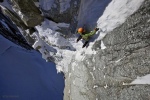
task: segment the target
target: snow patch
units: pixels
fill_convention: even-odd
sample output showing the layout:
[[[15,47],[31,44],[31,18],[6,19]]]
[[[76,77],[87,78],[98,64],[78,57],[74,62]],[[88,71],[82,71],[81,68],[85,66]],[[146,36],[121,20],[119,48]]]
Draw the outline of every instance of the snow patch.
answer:
[[[78,65],[77,64],[76,62],[72,62],[72,69],[74,72],[74,68]]]
[[[94,65],[93,70],[94,72],[96,69]]]
[[[108,87],[107,83],[104,87],[106,90]]]
[[[94,89],[99,87],[96,85],[93,86]]]
[[[102,16],[98,19],[97,23],[99,28],[104,29],[105,29],[106,34],[107,33],[111,31],[115,28],[119,26],[120,25],[125,22],[126,19],[138,9],[144,0],[131,0],[133,1],[129,0],[112,0],[105,10]],[[99,38],[100,40],[100,37]]]
[[[104,80],[106,78],[105,74],[104,76]]]
[[[58,47],[65,47],[63,46],[67,47],[71,47],[72,46],[69,41],[64,38],[61,33],[55,31],[58,29],[60,28],[58,27],[65,26],[63,27],[67,27],[70,25],[63,23],[57,24],[51,21],[45,20],[40,27],[39,25],[37,26],[36,27],[38,31],[39,36],[45,39],[45,42],[49,44],[50,45],[52,45]]]
[[[132,82],[130,83],[133,84],[150,84],[150,74],[149,74],[147,75],[146,75],[142,77],[137,77],[137,79],[136,79]]]
[[[46,10],[50,10],[54,2],[54,0],[39,0],[40,6],[42,9]]]
[[[121,58],[114,62],[116,62],[117,63],[121,61],[121,60],[125,58],[125,56]]]
[[[73,85],[75,85],[75,79],[73,82]]]
[[[57,6],[58,5],[54,4],[54,0],[41,0],[39,1],[40,3],[40,7],[43,9],[49,11],[47,10],[51,10],[52,7],[56,8]],[[70,1],[72,0],[58,0],[60,7],[60,13],[62,13],[67,10],[70,6]]]
[[[71,77],[71,73],[69,73],[69,79]]]
[[[84,52],[76,52],[75,59],[77,61],[83,61],[85,57],[82,53]]]
[[[101,42],[101,49],[106,49],[106,47],[103,42],[102,40]]]
[[[68,91],[69,95],[70,93],[70,88]]]
[[[59,0],[60,4],[60,13],[61,13],[67,10],[70,6],[70,1],[72,0]]]

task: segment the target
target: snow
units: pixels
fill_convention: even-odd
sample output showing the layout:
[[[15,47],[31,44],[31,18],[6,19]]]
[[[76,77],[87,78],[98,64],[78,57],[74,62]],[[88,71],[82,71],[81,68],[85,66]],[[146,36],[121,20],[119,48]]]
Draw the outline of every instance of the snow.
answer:
[[[13,12],[14,12],[14,11],[18,13],[18,16],[19,14],[22,19],[23,17],[23,16],[22,12],[18,11],[17,9],[13,8],[12,7],[8,2],[7,0],[4,0],[4,2],[0,3],[0,7],[5,10],[7,8]]]
[[[86,27],[91,30],[97,26],[98,27],[101,29],[103,30],[101,31],[99,37],[95,40],[101,40],[108,32],[112,31],[112,30],[120,25],[125,22],[126,19],[138,9],[144,0],[111,0],[107,0],[101,1],[103,0],[98,0],[92,1],[94,0],[88,0],[88,2],[85,1],[87,0],[82,0],[78,18],[79,23],[78,24],[78,28],[84,25],[88,26]]]
[[[74,72],[74,68],[77,67],[77,63],[75,62],[73,62],[72,65],[72,69]]]
[[[27,50],[17,45],[0,35],[0,63],[0,86],[1,88],[0,93],[2,98],[5,99],[5,97],[8,97],[8,99],[13,99],[28,100],[30,99],[35,100],[49,100],[47,99],[54,100],[62,100],[63,98],[64,82],[63,75],[61,74],[57,74],[56,67],[55,69],[55,64],[51,63],[46,63],[44,59],[41,58],[41,54],[34,50]]]
[[[0,5],[2,5],[1,8],[3,5],[3,9],[6,9],[4,7],[8,8],[9,10],[13,11],[11,6],[10,5],[7,1],[8,0],[4,0],[1,4],[0,2]]]
[[[105,78],[106,78],[105,74],[104,77]]]
[[[90,42],[89,46],[86,48],[82,48],[83,42],[84,41],[78,41],[80,42],[76,43],[77,36],[73,36],[69,39],[64,38],[62,37],[60,32],[57,32],[57,29],[59,29],[59,27],[69,27],[69,25],[64,23],[56,23],[45,20],[42,25],[43,26],[38,26],[36,27],[38,31],[39,35],[39,37],[44,37],[46,42],[52,46],[53,44],[53,49],[55,49],[56,50],[55,55],[56,58],[60,58],[56,60],[57,64],[57,67],[58,71],[68,72],[68,66],[71,62],[72,57],[75,57],[76,62],[77,61],[82,61],[85,59],[85,55],[88,54],[96,54],[96,51],[92,50],[92,47],[96,40],[102,40],[108,32],[112,31],[112,30],[120,25],[132,14],[138,9],[144,0],[131,0],[133,1],[127,0],[122,0],[124,1],[118,0],[88,0],[88,3],[86,0],[82,0],[80,9],[78,17],[78,27],[85,25],[88,30],[90,31],[94,29],[95,27],[99,27],[100,29],[96,34],[92,40]],[[69,7],[69,4],[70,0],[58,0],[61,4],[61,6]],[[103,41],[100,42],[101,49],[107,49]],[[62,49],[58,48],[63,46],[66,46],[70,48],[72,49],[63,50],[65,49]],[[44,3],[45,3],[45,0],[44,0],[39,3],[45,7],[46,7]],[[64,11],[62,7],[61,8],[60,12]],[[55,1],[51,0],[51,4]],[[51,7],[51,5],[48,6]],[[65,7],[63,8],[66,9]]]
[[[106,90],[108,87],[107,83],[104,87]]]
[[[94,65],[93,70],[94,72],[96,69]]]
[[[101,40],[111,31],[115,28],[124,23],[126,19],[138,9],[144,0],[87,0],[81,0],[81,6],[79,11],[78,22],[78,27],[85,25],[88,31],[92,30],[96,27],[101,28],[96,34],[90,43],[88,48],[82,48],[83,42],[82,40],[76,43],[77,36],[73,36],[68,39],[64,37],[62,33],[57,31],[62,27],[69,28],[69,24],[63,23],[55,23],[46,19],[44,21],[42,24],[35,27],[38,32],[33,33],[33,35],[37,40],[33,46],[35,48],[40,47],[39,51],[42,53],[42,57],[48,60],[49,57],[54,57],[56,64],[56,69],[55,64],[51,63],[47,63],[43,60],[38,52],[34,51],[28,51],[16,45],[11,42],[0,36],[0,46],[2,47],[0,50],[0,61],[3,63],[0,63],[0,78],[3,79],[3,82],[0,82],[1,89],[0,93],[1,95],[10,94],[17,94],[21,100],[28,100],[30,96],[32,99],[36,96],[36,100],[47,100],[47,98],[53,100],[62,100],[63,93],[62,93],[64,86],[63,75],[56,73],[62,71],[66,73],[70,64],[72,65],[72,71],[77,66],[76,62],[82,62],[85,58],[86,54],[96,54],[97,52],[91,49],[95,41]],[[51,10],[52,7],[58,7],[54,4],[54,0],[39,0],[39,5],[42,9],[47,10]],[[147,75],[136,79],[130,84],[150,84],[149,77],[150,79],[150,75]],[[70,0],[58,0],[60,4],[60,14],[67,10],[70,6]],[[103,41],[100,42],[101,49],[107,49]],[[9,7],[8,2],[7,4],[6,0],[1,4]],[[92,72],[90,73],[94,81],[95,78]],[[71,64],[72,60],[77,61]],[[107,84],[103,88],[108,88]],[[75,84],[75,79],[72,83]],[[22,15],[19,11],[18,14]],[[118,62],[122,59],[115,61]],[[6,73],[10,73],[7,76]],[[1,91],[4,91],[3,94]],[[69,78],[71,74],[70,72]],[[95,68],[92,69],[95,70]],[[56,70],[57,67],[57,72]]]
[[[102,40],[101,42],[101,49],[106,49],[106,47],[103,42]]]
[[[54,2],[54,0],[39,0],[40,6],[42,9],[46,10],[50,10],[52,6],[52,5]]]
[[[121,61],[121,60],[125,58],[125,56],[121,58],[114,62],[116,62],[117,63]]]
[[[86,30],[89,31],[93,30],[96,27],[100,28],[99,30],[94,36],[91,40],[88,47],[86,48],[82,48],[84,41],[82,40],[77,43],[76,44],[77,35],[73,35],[69,38],[65,38],[63,34],[57,31],[62,27],[69,28],[70,25],[65,23],[55,23],[51,21],[45,19],[41,26],[39,25],[35,28],[39,31],[34,33],[34,35],[37,39],[37,42],[32,46],[35,48],[39,46],[42,48],[38,49],[41,51],[43,55],[42,55],[44,59],[48,59],[48,57],[53,57],[56,64],[56,65],[58,72],[63,71],[65,74],[68,70],[69,65],[72,61],[73,56],[75,60],[79,62],[84,60],[86,55],[88,54],[92,55],[98,53],[94,50],[92,50],[92,47],[95,42],[101,40],[101,44],[98,44],[102,47],[100,48],[106,50],[107,48],[102,40],[107,34],[115,28],[124,23],[126,19],[138,9],[144,0],[131,0],[133,1],[127,0],[87,0],[81,0],[81,3],[78,18],[77,17],[78,23],[78,27],[85,25]],[[55,5],[54,0],[40,0],[39,2],[41,7],[46,10],[50,10]],[[60,6],[60,13],[64,12],[64,11],[70,7],[70,1],[72,0],[59,0]]]
[[[98,19],[97,24],[97,26],[103,30],[105,30],[103,31],[107,33],[111,31],[112,31],[112,30],[120,25],[125,22],[126,19],[138,9],[144,0],[112,0],[112,2],[110,2],[110,3],[106,8],[102,16]],[[99,39],[101,38],[99,35]]]
[[[142,77],[137,77],[137,79],[136,79],[132,82],[130,83],[133,84],[150,84],[150,74],[149,74],[147,75],[146,75]]]
[[[68,40],[63,37],[63,33],[62,35],[61,33],[56,31],[57,30],[61,27],[69,27],[69,24],[63,23],[58,23],[58,24],[51,21],[45,19],[45,20],[42,24],[41,26],[36,26],[36,29],[39,31],[32,34],[34,35],[32,36],[37,38],[37,40],[33,46],[35,48],[39,46],[42,47],[38,50],[44,55],[42,55],[44,59],[46,59],[51,56],[55,57],[55,60],[57,64],[57,68],[58,72],[62,71],[67,72],[68,70],[68,65],[69,65],[71,61],[72,55],[75,51],[75,49],[72,45],[70,41],[74,41],[75,37],[73,40],[71,39]],[[59,49],[61,48],[67,48],[65,49]],[[45,52],[48,51],[45,55],[44,52]],[[67,49],[68,47],[68,51]],[[65,65],[65,69],[64,67]]]
[[[52,7],[56,8],[57,6],[58,5],[54,4],[54,0],[41,0],[39,1],[40,3],[40,7],[45,10],[51,10]],[[70,1],[72,0],[58,0],[60,8],[60,11],[58,12],[62,13],[67,10],[70,6]]]
[[[98,87],[99,86],[95,85],[93,87],[94,89]]]
[[[69,79],[71,77],[71,73],[69,73]]]
[[[70,6],[70,1],[72,0],[59,0],[60,4],[60,13],[61,13],[67,10]]]
[[[75,80],[73,80],[73,85],[75,85]]]
[[[66,27],[70,26],[69,25],[64,23],[61,23],[57,24],[51,21],[45,20],[42,24],[41,26],[36,26],[36,27],[38,31],[39,32],[35,34],[39,34],[40,37],[45,37],[45,41],[49,42],[47,43],[53,45],[54,45],[58,47],[67,46],[71,46],[70,42],[68,42],[65,38],[61,36],[62,34],[58,32],[55,31],[59,29],[59,27],[63,27],[61,26]]]
[[[75,60],[78,61],[83,61],[85,57],[85,55],[81,54],[84,52],[80,53],[82,52],[77,52],[75,56]]]
[[[94,81],[95,79],[94,74],[91,72],[90,73],[92,77]]]
[[[70,90],[68,92],[70,95]]]

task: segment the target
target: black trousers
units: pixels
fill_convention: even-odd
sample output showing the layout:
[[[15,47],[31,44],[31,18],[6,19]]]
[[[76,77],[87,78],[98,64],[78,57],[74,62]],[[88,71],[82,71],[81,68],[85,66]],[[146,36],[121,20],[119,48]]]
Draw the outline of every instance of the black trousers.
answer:
[[[76,41],[77,42],[82,39],[82,38],[81,34]]]
[[[83,48],[87,45],[89,41],[85,41],[85,42],[82,47]],[[81,34],[76,41],[77,42],[82,39],[82,38]]]

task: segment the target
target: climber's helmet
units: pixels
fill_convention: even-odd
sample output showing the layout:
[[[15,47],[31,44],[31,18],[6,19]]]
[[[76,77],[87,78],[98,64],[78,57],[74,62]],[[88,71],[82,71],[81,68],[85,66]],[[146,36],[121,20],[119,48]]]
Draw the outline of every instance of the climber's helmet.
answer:
[[[79,28],[78,31],[78,33],[82,33],[81,34],[85,32],[86,31],[82,28]]]

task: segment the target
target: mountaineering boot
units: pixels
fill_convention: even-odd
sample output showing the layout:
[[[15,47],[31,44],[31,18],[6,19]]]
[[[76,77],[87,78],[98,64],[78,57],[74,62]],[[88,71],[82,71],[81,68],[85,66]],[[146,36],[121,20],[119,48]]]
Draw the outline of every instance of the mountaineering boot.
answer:
[[[100,28],[95,28],[96,31],[100,30],[98,29]]]
[[[86,41],[82,47],[83,48],[87,45],[89,41]]]
[[[82,39],[82,38],[81,34],[76,41],[77,42]]]

